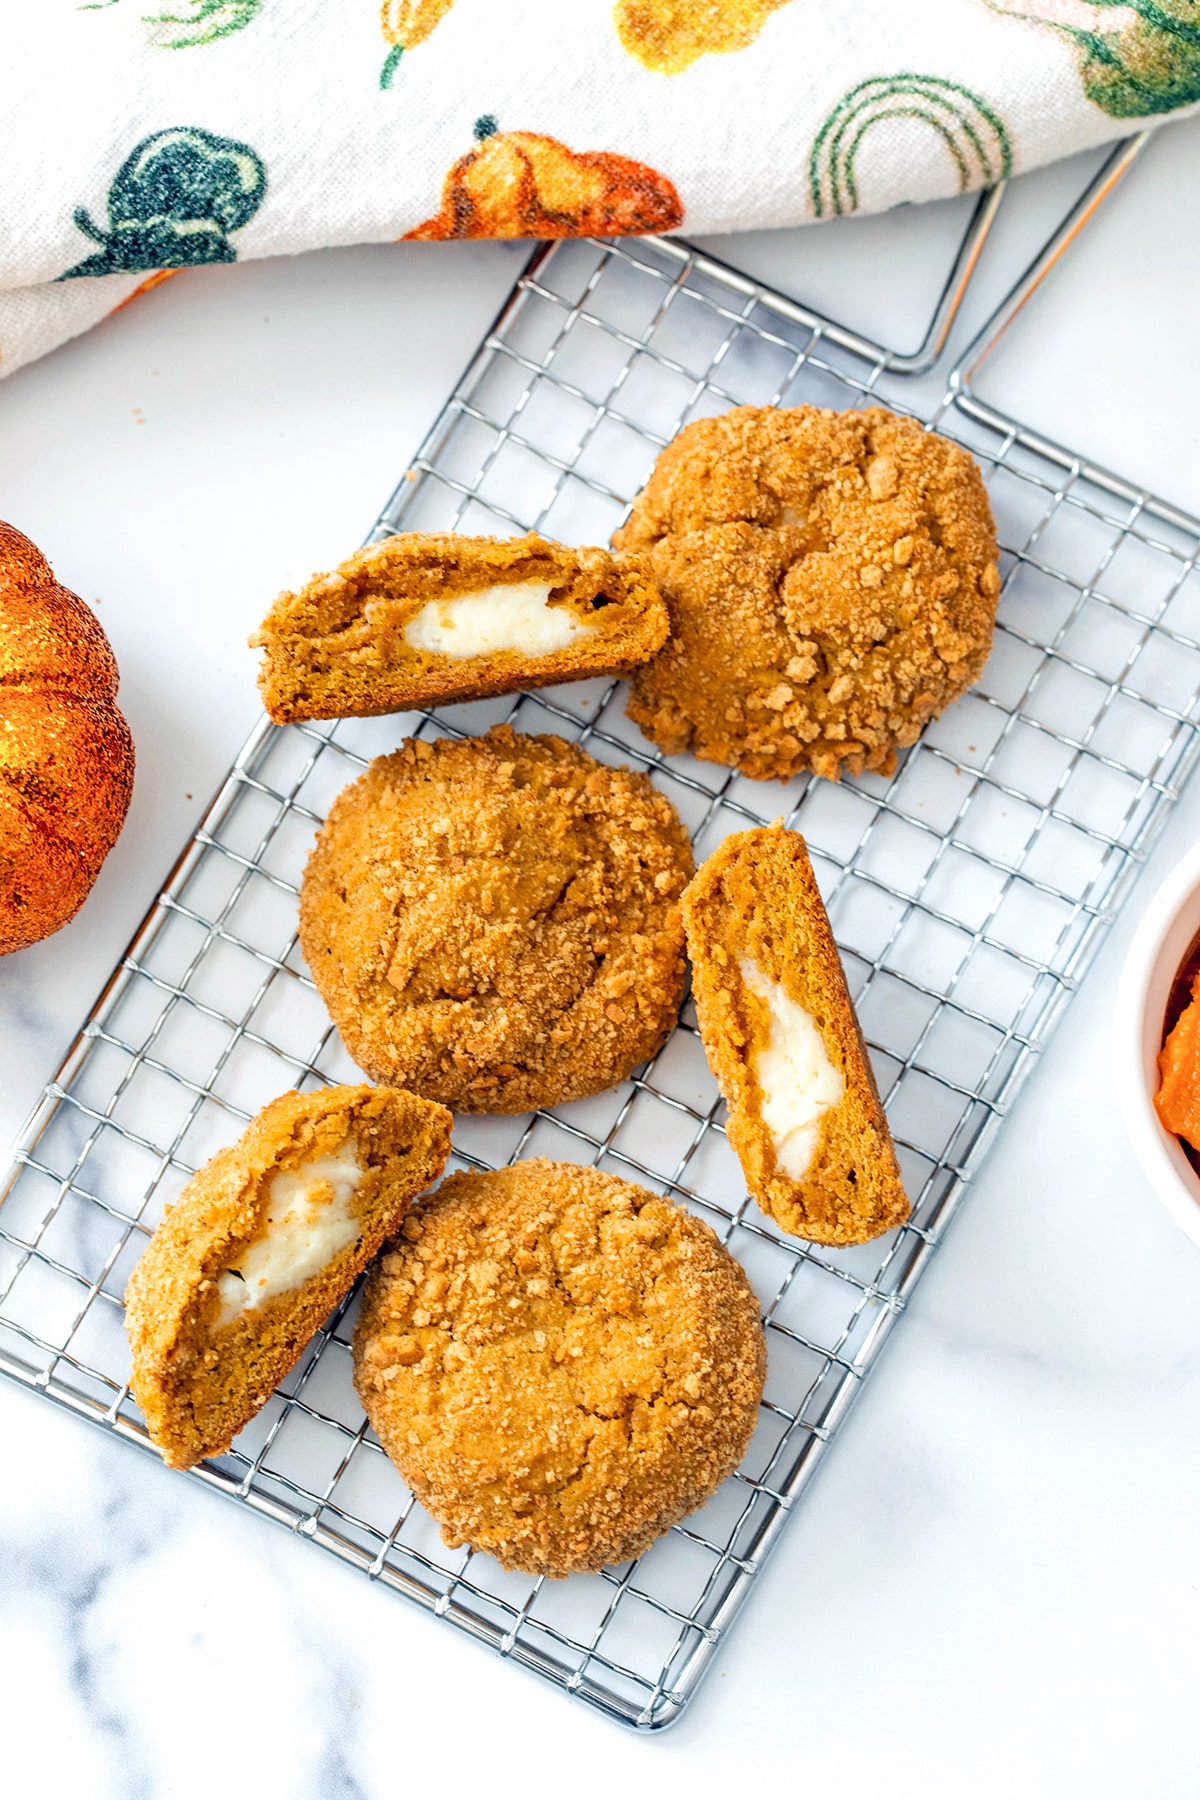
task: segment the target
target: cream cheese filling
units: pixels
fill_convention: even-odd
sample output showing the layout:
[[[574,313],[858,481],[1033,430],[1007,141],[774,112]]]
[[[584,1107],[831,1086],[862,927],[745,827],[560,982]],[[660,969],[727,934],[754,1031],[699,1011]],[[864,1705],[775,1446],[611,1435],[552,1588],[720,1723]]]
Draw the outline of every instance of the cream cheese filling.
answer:
[[[363,1175],[353,1135],[336,1151],[309,1161],[295,1169],[279,1170],[269,1179],[262,1229],[240,1254],[236,1265],[219,1274],[217,1284],[221,1305],[212,1328],[218,1331],[249,1311],[261,1309],[271,1298],[300,1286],[320,1271],[359,1234],[359,1221],[350,1206]]]
[[[565,606],[547,606],[552,584],[529,580],[481,588],[461,595],[444,596],[425,604],[405,622],[403,637],[411,648],[454,658],[480,657],[508,651],[530,656],[547,655],[564,648],[595,628]]]
[[[750,959],[742,958],[739,969],[748,988],[766,1002],[770,1019],[769,1042],[758,1051],[752,1066],[762,1094],[762,1119],[772,1139],[778,1164],[796,1182],[804,1178],[816,1150],[822,1117],[840,1100],[845,1090],[844,1076],[831,1062],[816,1020]]]

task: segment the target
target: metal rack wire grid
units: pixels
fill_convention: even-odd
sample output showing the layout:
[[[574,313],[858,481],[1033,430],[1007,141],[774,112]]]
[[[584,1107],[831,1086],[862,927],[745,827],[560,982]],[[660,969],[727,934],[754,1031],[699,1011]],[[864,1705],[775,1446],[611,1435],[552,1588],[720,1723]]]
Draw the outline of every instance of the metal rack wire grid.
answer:
[[[910,1223],[877,1242],[839,1253],[787,1239],[747,1199],[690,1008],[656,1060],[619,1089],[536,1116],[459,1118],[453,1166],[492,1167],[532,1154],[595,1163],[674,1197],[713,1224],[760,1294],[770,1359],[759,1428],[742,1466],[709,1503],[631,1565],[556,1583],[505,1572],[485,1555],[448,1551],[369,1431],[351,1384],[352,1299],[331,1318],[233,1451],[192,1476],[267,1514],[622,1722],[655,1729],[682,1711],[888,1335],[1196,754],[1200,656],[1200,531],[1008,423],[991,424],[952,398],[921,415],[968,443],[987,475],[1003,548],[1004,587],[995,650],[979,686],[928,729],[891,778],[761,784],[686,757],[661,758],[625,718],[618,685],[595,681],[417,716],[256,730],[29,1126],[0,1213],[0,1367],[65,1405],[147,1448],[130,1390],[120,1296],[148,1235],[195,1168],[280,1090],[356,1079],[296,949],[297,889],[307,849],[333,795],[403,734],[475,733],[495,721],[566,735],[603,760],[643,767],[680,810],[702,858],[727,832],[783,815],[807,837],[885,1100],[913,1210]],[[684,421],[741,403],[908,406],[912,398],[885,351],[674,242],[570,242],[538,251],[375,529],[539,530],[572,542],[605,542],[663,446]]]

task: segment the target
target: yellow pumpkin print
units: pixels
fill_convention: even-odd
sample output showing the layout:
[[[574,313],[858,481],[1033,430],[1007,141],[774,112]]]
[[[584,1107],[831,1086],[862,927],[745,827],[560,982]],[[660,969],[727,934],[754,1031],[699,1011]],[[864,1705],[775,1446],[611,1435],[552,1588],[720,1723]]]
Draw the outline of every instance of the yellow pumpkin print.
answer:
[[[386,89],[391,85],[397,68],[405,52],[414,48],[428,38],[453,4],[453,0],[382,0],[381,26],[385,42],[390,46],[380,77],[380,87]]]
[[[747,48],[756,40],[768,17],[790,0],[620,0],[613,12],[617,33],[625,50],[655,73],[679,74],[705,54],[734,52]]]

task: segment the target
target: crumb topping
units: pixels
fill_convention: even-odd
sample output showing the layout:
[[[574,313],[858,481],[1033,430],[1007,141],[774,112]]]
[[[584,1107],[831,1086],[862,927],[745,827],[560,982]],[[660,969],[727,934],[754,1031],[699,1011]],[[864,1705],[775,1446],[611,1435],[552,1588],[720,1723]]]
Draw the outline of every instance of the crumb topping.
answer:
[[[704,1223],[645,1189],[576,1165],[532,1161],[489,1174],[455,1175],[409,1217],[370,1279],[355,1340],[356,1382],[372,1423],[410,1486],[442,1525],[446,1542],[488,1549],[507,1565],[557,1575],[626,1559],[706,1498],[737,1464],[753,1429],[766,1365],[757,1304],[745,1276]]]
[[[671,637],[658,655],[633,674],[629,715],[668,753],[687,751],[761,777],[787,778],[804,768],[835,780],[842,770],[892,770],[896,749],[913,743],[925,724],[978,677],[988,654],[1000,585],[992,514],[978,467],[965,449],[881,408],[856,412],[746,407],[691,423],[666,447],[614,545],[646,554],[671,616]]]
[[[304,874],[299,933],[308,965],[353,1058],[376,1079],[396,1081],[463,1111],[519,1111],[593,1093],[618,1082],[656,1049],[675,1018],[685,973],[679,900],[693,866],[689,839],[674,809],[643,775],[607,767],[558,737],[528,737],[499,726],[479,740],[412,740],[377,762],[336,801]]]

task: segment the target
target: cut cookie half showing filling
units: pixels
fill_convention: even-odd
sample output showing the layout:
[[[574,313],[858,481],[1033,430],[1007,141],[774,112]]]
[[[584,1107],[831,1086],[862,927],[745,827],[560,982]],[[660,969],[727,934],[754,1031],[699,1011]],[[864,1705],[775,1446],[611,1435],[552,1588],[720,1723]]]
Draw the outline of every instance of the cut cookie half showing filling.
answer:
[[[802,837],[778,825],[730,836],[701,867],[682,898],[701,1039],[729,1109],[727,1132],[742,1165],[750,1193],[787,1233],[831,1246],[863,1242],[904,1222],[909,1210],[886,1120],[827,917]]]
[[[251,644],[266,652],[258,681],[267,711],[278,722],[382,714],[483,697],[590,676],[623,674],[645,661],[661,647],[669,631],[666,608],[640,557],[620,557],[598,548],[572,549],[533,535],[509,540],[441,534],[403,534],[376,543],[295,593],[280,594]]]
[[[258,1232],[216,1280],[220,1304],[212,1325],[217,1332],[247,1315],[263,1311],[278,1295],[292,1292],[323,1271],[349,1245],[356,1243],[360,1233],[356,1201],[365,1171],[353,1131],[342,1144],[293,1168],[283,1166],[267,1177]]]
[[[131,1275],[124,1300],[132,1360],[131,1385],[153,1440],[169,1466],[183,1468],[224,1451],[264,1403],[320,1325],[402,1220],[407,1204],[439,1177],[449,1152],[451,1116],[445,1109],[402,1090],[361,1085],[285,1094],[263,1110],[237,1143],[220,1152],[194,1176],[161,1223]]]

